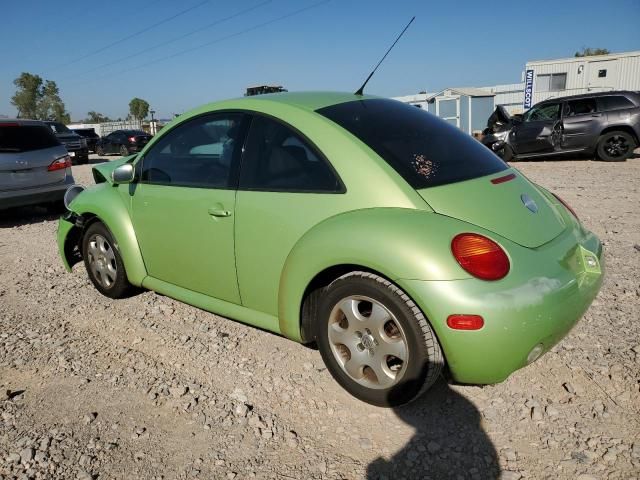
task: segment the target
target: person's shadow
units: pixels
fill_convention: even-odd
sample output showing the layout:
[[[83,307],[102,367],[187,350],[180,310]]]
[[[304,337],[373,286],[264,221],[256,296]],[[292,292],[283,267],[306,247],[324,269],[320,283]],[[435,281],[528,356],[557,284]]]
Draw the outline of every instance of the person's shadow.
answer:
[[[406,445],[389,460],[381,457],[373,461],[367,468],[367,479],[371,480],[434,479],[497,479],[501,476],[497,452],[480,424],[480,413],[473,404],[456,392],[441,378],[429,391],[416,401],[408,405],[394,408],[395,413],[404,421],[416,429],[415,434]]]

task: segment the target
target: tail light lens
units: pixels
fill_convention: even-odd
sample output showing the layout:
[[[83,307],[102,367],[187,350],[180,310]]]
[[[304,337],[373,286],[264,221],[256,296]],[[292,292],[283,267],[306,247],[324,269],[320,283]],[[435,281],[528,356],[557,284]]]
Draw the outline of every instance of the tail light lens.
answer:
[[[464,270],[476,277],[485,280],[498,280],[506,276],[510,269],[510,262],[505,252],[498,244],[486,237],[478,234],[468,233],[462,233],[453,238],[451,245],[452,252],[454,257]]]
[[[134,143],[136,142],[136,137],[133,136],[128,138],[129,142]]]
[[[51,163],[48,168],[48,171],[54,171],[68,168],[72,168],[72,164],[71,157],[67,155],[66,156],[58,158]]]
[[[561,198],[557,195],[555,193],[551,192],[552,194],[579,222],[579,218],[574,210]]]

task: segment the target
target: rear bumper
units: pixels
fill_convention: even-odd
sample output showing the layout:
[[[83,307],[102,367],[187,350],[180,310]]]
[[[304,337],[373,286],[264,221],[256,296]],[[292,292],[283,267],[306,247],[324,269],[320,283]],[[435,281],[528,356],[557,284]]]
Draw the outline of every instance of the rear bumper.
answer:
[[[72,175],[69,170],[63,183],[59,183],[52,185],[4,192],[0,192],[0,210],[16,207],[48,203],[62,200],[67,188],[75,182]]]
[[[577,244],[574,235],[568,234],[537,251],[541,267],[525,279],[509,279],[511,274],[498,282],[486,282],[475,279],[444,281],[399,280],[399,284],[419,305],[431,323],[443,349],[451,374],[455,380],[462,383],[487,384],[503,381],[513,372],[527,365],[529,353],[539,344],[545,353],[561,340],[579,320],[588,308],[600,289],[604,275],[601,244],[594,235],[588,234]],[[446,325],[447,317],[453,314],[474,314],[483,316],[485,323],[480,330],[471,331],[453,330]],[[591,268],[584,263],[585,256],[594,256],[599,259],[599,265]],[[547,275],[541,274],[546,269]]]

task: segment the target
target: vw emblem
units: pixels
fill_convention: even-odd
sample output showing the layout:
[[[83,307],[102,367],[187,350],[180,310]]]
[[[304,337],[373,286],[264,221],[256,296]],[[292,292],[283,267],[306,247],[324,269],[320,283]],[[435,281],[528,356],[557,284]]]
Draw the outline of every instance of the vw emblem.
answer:
[[[537,213],[538,211],[538,207],[535,201],[530,197],[526,194],[522,194],[520,198],[525,207],[533,213]]]

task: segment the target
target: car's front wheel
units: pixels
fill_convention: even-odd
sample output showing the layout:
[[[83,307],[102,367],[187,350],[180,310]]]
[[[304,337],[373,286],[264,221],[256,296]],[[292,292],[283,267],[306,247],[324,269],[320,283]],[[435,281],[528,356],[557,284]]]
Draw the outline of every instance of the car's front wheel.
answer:
[[[121,145],[120,150],[120,155],[123,156],[128,156],[129,154],[127,147],[125,145]]]
[[[377,406],[398,406],[414,400],[427,390],[438,378],[443,366],[443,355],[435,335],[424,315],[407,294],[386,279],[368,272],[352,272],[337,279],[325,289],[319,302],[316,337],[321,354],[328,369],[339,384],[358,399]]]
[[[133,289],[127,278],[124,265],[113,236],[103,223],[95,222],[88,227],[84,235],[82,243],[82,250],[86,270],[91,281],[99,292],[110,298],[123,298],[128,296],[132,293]]]
[[[100,156],[104,156],[105,154],[104,150],[102,146],[96,146],[96,150],[95,150],[97,155]]]
[[[631,156],[636,145],[632,136],[625,132],[619,131],[612,131],[601,136],[597,146],[597,153],[599,158],[604,161],[624,161]]]

